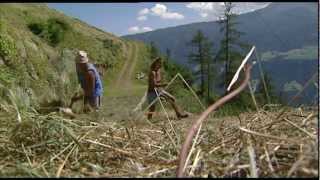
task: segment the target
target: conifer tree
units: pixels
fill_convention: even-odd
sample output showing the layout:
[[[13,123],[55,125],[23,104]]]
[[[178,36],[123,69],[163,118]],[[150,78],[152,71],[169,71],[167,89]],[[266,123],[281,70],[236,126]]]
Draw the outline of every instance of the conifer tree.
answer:
[[[190,45],[196,48],[196,52],[189,55],[191,62],[201,65],[199,69],[195,74],[200,76],[200,94],[203,98],[205,95],[206,90],[207,92],[207,102],[209,102],[211,87],[211,82],[212,70],[211,64],[212,58],[212,54],[211,50],[212,44],[208,39],[209,38],[205,37],[201,30],[198,30],[189,44]]]
[[[225,9],[222,16],[220,21],[219,22],[221,26],[221,27],[220,31],[224,33],[224,37],[221,41],[221,43],[219,55],[220,55],[219,59],[224,62],[225,70],[224,82],[223,83],[225,91],[226,91],[227,87],[231,80],[235,72],[240,64],[243,57],[243,50],[247,50],[248,49],[248,45],[240,41],[240,37],[245,34],[242,32],[238,31],[236,26],[238,23],[236,22],[237,16],[237,14],[233,13],[234,5],[232,2],[225,2],[224,5],[225,5]]]

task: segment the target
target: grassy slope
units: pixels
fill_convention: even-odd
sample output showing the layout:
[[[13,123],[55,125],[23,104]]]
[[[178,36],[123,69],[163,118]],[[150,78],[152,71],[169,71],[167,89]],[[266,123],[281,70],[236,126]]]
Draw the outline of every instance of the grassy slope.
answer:
[[[49,8],[43,4],[19,4],[12,3],[8,4],[1,4],[0,9],[0,20],[2,32],[12,39],[17,49],[17,58],[11,61],[16,61],[16,66],[21,65],[22,71],[26,73],[21,75],[21,70],[11,75],[13,81],[10,83],[15,84],[19,81],[27,82],[24,87],[31,87],[38,96],[44,95],[47,98],[48,93],[55,97],[62,93],[60,91],[54,92],[55,89],[62,89],[55,82],[59,81],[64,78],[66,84],[69,82],[76,84],[74,65],[73,63],[75,50],[80,49],[87,51],[91,60],[94,62],[108,64],[113,68],[109,68],[105,80],[107,88],[112,87],[113,80],[118,74],[126,60],[135,59],[138,61],[144,61],[145,59],[132,57],[125,52],[133,50],[135,43],[142,54],[148,54],[146,48],[143,44],[121,39],[111,34],[98,29],[87,24],[77,19],[69,17],[55,10]],[[32,33],[28,27],[28,24],[33,23],[45,22],[51,18],[56,18],[63,21],[71,27],[65,34],[63,40],[55,47],[50,46],[45,40]],[[105,48],[103,44],[103,40],[112,40],[115,44],[119,45],[120,49]],[[9,73],[13,70],[3,65],[2,68],[9,69],[6,72],[0,71],[0,77],[5,80]],[[55,67],[60,65],[61,61],[65,66],[62,70],[62,72],[58,72]],[[65,90],[63,90],[67,97],[71,95]],[[76,88],[72,86],[68,91],[72,91]],[[138,64],[135,70],[139,70],[140,66]],[[19,73],[23,78],[18,80]],[[140,56],[140,52],[134,52],[139,54],[136,56]],[[67,74],[63,77],[63,73]]]

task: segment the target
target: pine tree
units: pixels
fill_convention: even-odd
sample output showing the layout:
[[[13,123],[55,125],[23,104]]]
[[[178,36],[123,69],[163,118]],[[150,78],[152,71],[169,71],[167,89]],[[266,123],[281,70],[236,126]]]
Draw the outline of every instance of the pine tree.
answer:
[[[228,84],[231,80],[237,68],[240,64],[243,57],[241,52],[243,52],[240,50],[247,50],[248,46],[248,45],[240,41],[240,36],[245,34],[244,33],[239,31],[235,28],[238,23],[236,21],[237,15],[231,11],[234,9],[234,4],[230,2],[226,2],[224,3],[225,7],[224,13],[219,22],[221,26],[220,32],[224,32],[225,35],[221,42],[221,45],[219,55],[220,55],[219,59],[223,61],[225,66],[225,78],[223,83],[225,91],[227,88]]]
[[[153,41],[150,43],[150,56],[151,60],[152,60],[160,55],[160,53],[156,46],[155,45]]]
[[[207,72],[206,71],[207,79],[207,84],[206,82],[207,88],[207,104],[210,104],[211,98],[211,94],[210,94],[212,85],[211,87],[212,81],[211,81],[213,74],[214,76],[214,72],[212,67],[213,53],[211,51],[211,47],[214,45],[211,42],[206,39],[205,38],[203,48],[205,61],[207,66],[206,68]]]
[[[169,59],[171,58],[171,53],[170,49],[166,48],[166,58]]]
[[[200,94],[203,98],[205,96],[205,92],[207,91],[207,102],[209,102],[210,94],[210,84],[211,80],[210,78],[212,74],[211,68],[212,54],[211,49],[212,43],[206,38],[202,32],[202,31],[198,30],[193,38],[189,44],[190,45],[194,47],[196,47],[197,51],[196,53],[191,53],[189,56],[191,60],[191,62],[195,62],[200,65],[200,69],[195,73],[200,75],[200,83],[201,81],[200,88]],[[204,78],[207,76],[207,79]],[[206,91],[206,86],[207,86],[207,90]]]

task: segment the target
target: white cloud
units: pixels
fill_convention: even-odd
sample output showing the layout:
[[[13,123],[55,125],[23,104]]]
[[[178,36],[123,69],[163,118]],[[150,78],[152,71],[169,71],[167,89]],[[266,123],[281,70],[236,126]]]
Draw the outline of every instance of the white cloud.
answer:
[[[149,13],[149,9],[147,8],[143,8],[145,9],[140,10],[138,14],[141,15],[139,16],[145,15]]]
[[[140,16],[138,17],[137,18],[138,21],[143,21],[147,20],[147,16]]]
[[[200,13],[200,16],[204,18],[206,18],[208,15],[208,13]]]
[[[163,19],[178,19],[176,20],[184,19],[184,16],[182,14],[176,13],[166,13],[161,16]]]
[[[224,6],[224,2],[220,2],[219,4],[220,6]]]
[[[141,29],[145,32],[154,30],[152,28],[148,27],[144,27]]]
[[[194,3],[190,3],[185,6],[192,9],[201,10],[211,10],[213,9],[213,5],[215,5],[211,2],[212,3],[197,2],[192,2]]]
[[[135,33],[139,32],[140,28],[137,26],[132,26],[134,27],[131,27],[127,30],[131,33]]]
[[[263,8],[269,5],[271,3],[251,3],[245,2],[247,3],[236,3],[235,12],[235,13],[239,13],[238,14],[250,12],[255,10]]]
[[[133,26],[129,28],[128,31],[130,33],[140,33],[150,31],[154,30],[150,27],[145,26],[147,27],[145,27]]]
[[[224,3],[222,2],[194,2],[186,5],[186,7],[194,10],[198,12],[201,17],[204,18],[212,20],[216,20],[217,17],[223,12],[224,8]]]
[[[165,5],[161,4],[156,4],[155,6],[151,8],[151,10],[154,14],[159,15],[161,15],[167,12],[167,7]]]
[[[156,4],[155,6],[151,8],[151,11],[153,15],[158,16],[164,19],[178,19],[176,20],[184,19],[184,16],[182,14],[175,12],[169,12],[167,7],[163,4]]]
[[[146,15],[152,14],[152,15],[161,17],[163,19],[174,19],[179,20],[184,19],[184,16],[182,14],[175,12],[170,12],[167,7],[167,6],[163,4],[159,4],[157,3],[156,5],[149,9],[147,8],[141,9],[138,13],[138,15],[137,20],[142,21],[144,21],[148,19],[148,16]]]
[[[194,2],[186,4],[186,7],[194,10],[198,12],[201,17],[212,20],[217,20],[219,16],[221,16],[225,8],[224,3],[222,2]],[[244,2],[240,2],[238,3],[234,3],[233,2],[234,6],[233,12],[239,14],[240,14],[256,10],[262,8],[263,8],[270,4],[268,3],[258,3]]]

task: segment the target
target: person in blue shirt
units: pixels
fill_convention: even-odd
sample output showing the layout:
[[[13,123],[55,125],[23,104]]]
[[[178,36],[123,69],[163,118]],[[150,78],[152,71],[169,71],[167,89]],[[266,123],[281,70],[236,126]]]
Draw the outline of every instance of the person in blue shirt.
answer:
[[[71,100],[70,108],[75,101],[80,99],[84,97],[84,112],[86,112],[90,111],[90,107],[94,108],[97,111],[101,105],[101,98],[103,91],[103,87],[101,79],[99,73],[93,64],[89,63],[89,59],[86,52],[84,51],[79,51],[76,58],[76,70],[79,82],[83,91],[83,94],[81,95],[74,96]]]

